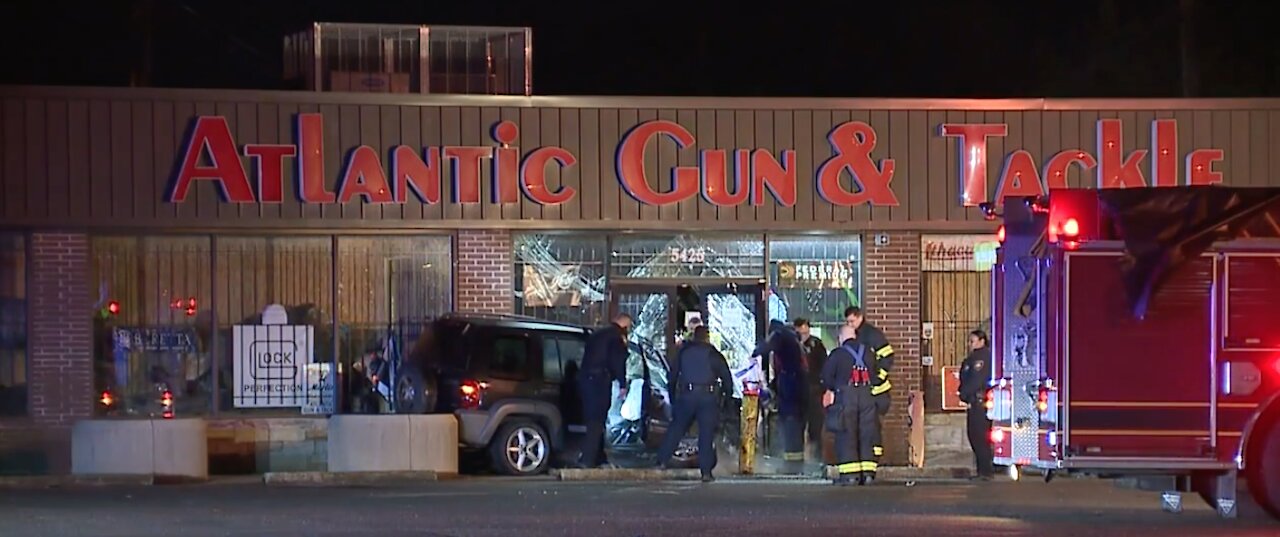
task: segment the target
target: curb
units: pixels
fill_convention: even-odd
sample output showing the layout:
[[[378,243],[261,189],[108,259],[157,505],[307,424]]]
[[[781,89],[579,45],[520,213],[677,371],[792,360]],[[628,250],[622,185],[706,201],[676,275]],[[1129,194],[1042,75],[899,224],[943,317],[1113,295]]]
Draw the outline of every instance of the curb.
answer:
[[[555,473],[560,481],[696,481],[700,480],[700,472],[695,469],[662,470],[658,469],[623,469],[562,469]]]
[[[71,486],[142,486],[188,484],[195,484],[206,483],[208,479],[180,476],[142,475],[81,475],[79,476],[16,476],[0,477],[0,488],[51,488]]]
[[[551,474],[561,481],[610,482],[627,481],[638,482],[685,481],[696,481],[700,479],[700,473],[696,470],[620,469],[569,469],[553,470]],[[949,468],[881,467],[877,473],[877,480],[881,482],[897,482],[908,483],[916,481],[956,481],[967,480],[972,473],[966,468]],[[834,477],[834,467],[828,467],[821,475],[812,473],[796,475],[772,474],[748,475],[731,474],[720,476],[722,480],[741,481],[777,481],[816,482],[829,480]]]
[[[262,483],[269,486],[310,486],[408,484],[439,480],[443,477],[436,472],[428,471],[357,472],[269,472],[262,475]]]

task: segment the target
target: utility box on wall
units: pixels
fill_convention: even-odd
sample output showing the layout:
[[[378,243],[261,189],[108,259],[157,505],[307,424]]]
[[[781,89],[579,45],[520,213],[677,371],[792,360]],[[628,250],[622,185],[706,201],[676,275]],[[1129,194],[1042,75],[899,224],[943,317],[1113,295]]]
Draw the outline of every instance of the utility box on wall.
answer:
[[[526,27],[473,27],[322,23],[314,23],[310,29],[285,37],[284,48],[284,78],[298,89],[339,92],[509,95],[531,95],[531,29]]]

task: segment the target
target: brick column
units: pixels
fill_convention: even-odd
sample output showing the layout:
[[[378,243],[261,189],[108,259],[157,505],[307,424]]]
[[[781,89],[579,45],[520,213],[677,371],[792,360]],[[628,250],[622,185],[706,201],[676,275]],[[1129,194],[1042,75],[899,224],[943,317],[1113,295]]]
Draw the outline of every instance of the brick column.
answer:
[[[70,426],[75,420],[91,416],[93,407],[93,328],[90,307],[94,298],[90,290],[89,240],[87,235],[67,233],[38,233],[32,235],[28,276],[29,354],[30,415],[34,423],[57,427]]]
[[[512,236],[505,230],[460,230],[457,235],[456,288],[456,310],[463,312],[509,314],[514,313],[513,250]]]
[[[884,463],[899,465],[908,463],[908,395],[911,390],[922,390],[919,334],[921,285],[920,260],[920,236],[915,232],[888,233],[889,245],[875,246],[874,234],[868,234],[863,240],[865,289],[865,310],[868,320],[883,331],[895,350],[895,362],[891,373],[893,401],[891,409],[883,419],[885,455]]]

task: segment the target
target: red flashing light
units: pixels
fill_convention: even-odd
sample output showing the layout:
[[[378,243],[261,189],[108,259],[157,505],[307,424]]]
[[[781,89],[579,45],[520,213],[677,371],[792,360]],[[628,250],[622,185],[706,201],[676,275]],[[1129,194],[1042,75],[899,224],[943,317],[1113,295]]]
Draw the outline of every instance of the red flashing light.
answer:
[[[1003,429],[997,428],[993,428],[990,432],[990,440],[995,444],[1000,444],[1004,442],[1005,437],[1005,433]]]
[[[1001,244],[1005,241],[1006,235],[1006,228],[1002,225],[998,227],[996,234],[998,240]]]
[[[108,407],[112,406],[114,402],[114,399],[109,391],[104,391],[100,397],[99,401],[103,406]]]
[[[479,407],[483,390],[486,386],[485,384],[469,379],[463,381],[460,385],[459,389],[460,395],[460,408],[475,408]]]
[[[1064,236],[1073,238],[1078,236],[1080,231],[1080,226],[1078,221],[1074,218],[1067,218],[1063,224],[1062,229],[1062,233]]]
[[[118,315],[121,310],[120,302],[113,300],[107,303],[107,312],[111,315]]]
[[[988,389],[986,392],[985,402],[984,405],[987,410],[990,410],[994,408],[994,389]]]
[[[167,409],[172,407],[173,403],[173,396],[171,392],[166,390],[162,395],[161,400],[162,405]]]
[[[1039,390],[1037,402],[1037,408],[1039,412],[1043,413],[1047,411],[1048,407],[1048,400],[1049,392],[1047,388],[1041,387]]]

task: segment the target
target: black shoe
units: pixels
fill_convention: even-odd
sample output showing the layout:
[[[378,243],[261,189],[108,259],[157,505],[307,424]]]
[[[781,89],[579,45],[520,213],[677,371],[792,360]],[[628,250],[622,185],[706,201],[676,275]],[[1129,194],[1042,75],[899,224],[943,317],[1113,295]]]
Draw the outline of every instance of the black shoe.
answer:
[[[974,476],[970,477],[970,481],[981,482],[989,482],[994,480],[994,476],[991,474],[981,474]]]
[[[841,486],[841,487],[853,485],[855,481],[849,476],[841,476],[832,480],[832,484],[836,486]]]
[[[859,483],[862,486],[869,486],[874,484],[875,480],[875,476],[871,475],[865,475],[860,478]]]
[[[715,481],[715,479],[713,475],[702,475],[701,478],[701,482],[704,483],[711,483]]]

